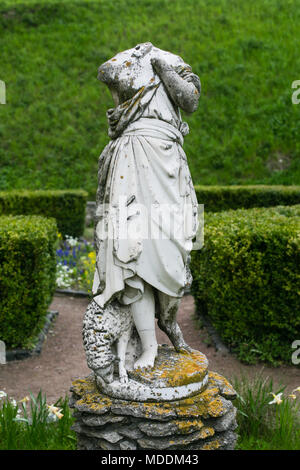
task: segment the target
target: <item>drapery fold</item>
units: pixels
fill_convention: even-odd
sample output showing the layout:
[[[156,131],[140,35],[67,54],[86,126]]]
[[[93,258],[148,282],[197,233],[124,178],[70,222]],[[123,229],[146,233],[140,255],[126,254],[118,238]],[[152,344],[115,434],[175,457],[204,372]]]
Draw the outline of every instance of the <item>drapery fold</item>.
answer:
[[[183,138],[180,130],[165,122],[155,119],[141,118],[128,126],[121,136],[108,144],[100,158],[99,175],[99,189],[97,198],[95,239],[97,250],[96,269],[93,288],[94,298],[102,307],[116,295],[122,303],[129,303],[137,299],[143,292],[143,285],[141,279],[170,296],[181,297],[189,278],[187,260],[197,228],[197,202],[185,154],[182,148]],[[153,229],[155,233],[149,232],[145,233],[145,227]],[[180,230],[184,224],[186,229],[183,234]],[[126,229],[122,231],[122,226],[125,222]]]

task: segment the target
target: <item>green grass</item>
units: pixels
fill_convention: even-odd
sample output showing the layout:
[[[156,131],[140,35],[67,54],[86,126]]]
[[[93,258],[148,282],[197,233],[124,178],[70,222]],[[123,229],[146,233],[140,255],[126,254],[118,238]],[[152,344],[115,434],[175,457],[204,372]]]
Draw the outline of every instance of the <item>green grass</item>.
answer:
[[[74,420],[69,407],[67,397],[59,399],[55,404],[62,415],[59,420],[53,413],[50,413],[47,404],[46,397],[41,392],[35,397],[31,394],[28,402],[18,403],[14,403],[8,397],[0,399],[0,450],[75,450],[77,441],[76,434],[70,428]]]
[[[252,382],[247,377],[235,378],[234,387],[238,394],[238,397],[233,404],[237,407],[238,435],[237,449],[242,450],[300,450],[300,409],[299,402],[300,396],[298,392],[295,392],[296,396],[295,400],[285,392],[286,388],[284,385],[278,390],[274,391],[273,383],[271,379],[259,376]],[[269,404],[273,399],[272,393],[282,393],[282,403],[278,404]]]
[[[98,66],[117,52],[149,40],[158,47],[177,53],[193,66],[193,70],[200,75],[202,83],[202,95],[198,112],[187,118],[191,131],[185,142],[185,148],[195,184],[300,184],[299,106],[291,103],[291,83],[300,78],[299,33],[300,11],[297,0],[168,0],[33,1],[4,1],[0,4],[0,30],[1,52],[0,79],[7,83],[7,104],[0,107],[0,190],[13,188],[46,189],[83,188],[88,190],[90,198],[94,199],[97,182],[97,159],[108,139],[105,112],[113,103],[108,90],[96,80]]]

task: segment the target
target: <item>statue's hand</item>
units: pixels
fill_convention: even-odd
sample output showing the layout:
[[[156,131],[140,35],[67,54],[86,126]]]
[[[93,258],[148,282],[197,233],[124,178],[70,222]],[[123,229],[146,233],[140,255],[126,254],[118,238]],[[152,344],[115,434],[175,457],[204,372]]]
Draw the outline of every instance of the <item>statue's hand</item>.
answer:
[[[160,76],[165,72],[174,70],[167,62],[158,55],[151,57],[151,64],[155,72]]]
[[[126,369],[123,363],[120,360],[119,367],[119,379],[122,384],[128,383],[128,377]]]

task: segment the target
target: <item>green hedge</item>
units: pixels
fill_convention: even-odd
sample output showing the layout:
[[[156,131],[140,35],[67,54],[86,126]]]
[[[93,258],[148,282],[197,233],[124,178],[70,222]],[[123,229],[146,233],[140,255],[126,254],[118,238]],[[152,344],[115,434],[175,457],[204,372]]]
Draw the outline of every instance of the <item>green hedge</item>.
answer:
[[[291,205],[300,204],[300,186],[267,186],[263,185],[245,186],[204,186],[196,185],[195,188],[199,205],[203,203],[205,212],[217,212],[225,210],[236,209],[242,208],[247,209],[257,207],[269,207],[281,205]]]
[[[77,238],[83,234],[85,222],[85,214],[87,194],[84,190],[57,190],[15,191],[5,191],[0,192],[0,215],[41,215],[47,217],[51,217],[56,218],[58,229],[62,235],[69,235]]]
[[[7,348],[30,347],[30,342],[40,330],[44,323],[46,313],[54,292],[56,268],[55,247],[57,239],[57,226],[55,220],[37,216],[1,216],[0,221],[0,340],[5,341]]]
[[[270,362],[283,361],[290,364],[292,352],[291,345],[294,340],[300,338],[300,317],[299,313],[300,299],[300,204],[292,207],[282,206],[266,209],[262,208],[205,214],[204,246],[201,250],[192,252],[191,268],[193,277],[192,292],[195,298],[197,312],[207,315],[225,343],[238,353],[239,358],[249,363],[253,363],[259,360]]]

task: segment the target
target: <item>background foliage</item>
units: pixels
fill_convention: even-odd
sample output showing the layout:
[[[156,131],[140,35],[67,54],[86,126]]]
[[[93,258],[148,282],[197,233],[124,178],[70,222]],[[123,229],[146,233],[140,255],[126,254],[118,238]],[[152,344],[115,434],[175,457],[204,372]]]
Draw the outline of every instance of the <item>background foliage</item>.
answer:
[[[20,191],[13,190],[5,192],[0,190],[0,215],[8,214],[13,215],[42,215],[46,217],[52,217],[56,219],[59,232],[64,236],[66,235],[78,237],[83,234],[85,223],[85,216],[87,193],[81,190],[56,190]]]
[[[205,214],[205,243],[201,250],[192,252],[192,261],[191,266],[193,277],[192,292],[195,298],[197,311],[208,316],[224,341],[238,354],[239,358],[249,363],[254,363],[258,360],[274,363],[282,361],[290,364],[292,351],[291,346],[294,340],[299,337],[300,327],[299,307],[300,289],[299,267],[300,263],[300,205],[290,206],[280,206],[266,209],[261,208]]]
[[[187,118],[192,132],[186,139],[185,148],[195,184],[235,184],[254,183],[277,184],[300,184],[299,106],[291,104],[292,82],[299,78],[300,61],[298,33],[300,14],[298,0],[172,0],[160,0],[38,1],[19,1],[3,0],[0,6],[0,30],[1,52],[0,77],[7,84],[7,104],[0,107],[0,189],[44,189],[85,188],[89,193],[90,200],[95,198],[98,156],[108,140],[105,111],[113,105],[109,92],[96,78],[98,66],[119,51],[149,40],[159,47],[179,54],[191,65],[202,81],[202,95],[198,111]]]
[[[8,349],[21,347],[28,348],[32,346],[31,342],[44,325],[45,317],[55,289],[56,255],[55,250],[57,238],[57,227],[54,219],[32,216],[2,216],[0,220],[0,338],[5,342]]]
[[[279,186],[281,185],[271,186],[260,185],[252,186],[240,186],[236,185],[232,186],[206,186],[196,185],[195,190],[199,204],[204,204],[204,208],[205,212],[216,212],[230,209],[262,207],[270,207],[278,205],[292,205],[300,203],[300,186]]]

